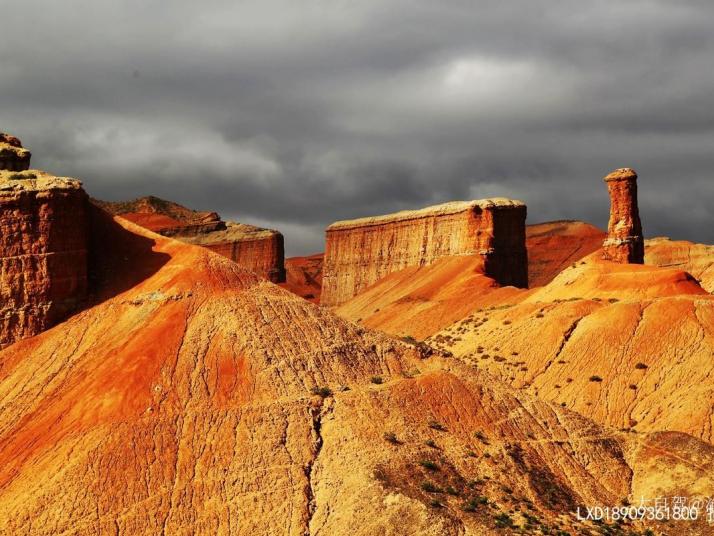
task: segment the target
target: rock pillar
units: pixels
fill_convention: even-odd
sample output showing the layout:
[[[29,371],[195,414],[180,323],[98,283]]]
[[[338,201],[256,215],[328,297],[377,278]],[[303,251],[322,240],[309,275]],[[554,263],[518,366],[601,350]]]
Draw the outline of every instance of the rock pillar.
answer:
[[[644,264],[644,242],[638,208],[637,193],[637,173],[631,168],[620,168],[607,175],[604,179],[608,187],[611,205],[607,237],[603,245],[603,258],[617,263]]]

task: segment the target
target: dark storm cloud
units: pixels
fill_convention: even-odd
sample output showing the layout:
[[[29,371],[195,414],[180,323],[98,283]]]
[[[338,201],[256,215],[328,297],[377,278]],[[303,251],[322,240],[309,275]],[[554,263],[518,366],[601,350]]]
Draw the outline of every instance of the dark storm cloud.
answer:
[[[608,207],[602,176],[614,167],[634,166],[641,175],[641,206],[647,235],[668,235],[713,243],[714,165],[714,7],[710,1],[616,0],[585,3],[562,0],[497,2],[376,0],[362,1],[122,1],[35,1],[5,5],[0,63],[0,128],[19,135],[33,151],[35,166],[83,179],[91,195],[110,200],[153,194],[236,219],[281,228],[290,253],[321,251],[324,226],[337,219],[374,214],[454,199],[506,195],[527,201],[530,222],[561,218],[583,218],[604,226]]]

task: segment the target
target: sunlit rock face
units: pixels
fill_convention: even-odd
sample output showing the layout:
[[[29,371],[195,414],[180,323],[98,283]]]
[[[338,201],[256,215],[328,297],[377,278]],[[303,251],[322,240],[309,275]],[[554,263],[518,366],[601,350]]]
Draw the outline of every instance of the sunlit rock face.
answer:
[[[527,257],[525,242],[526,205],[519,201],[499,198],[462,202],[453,202],[422,209],[368,218],[337,222],[327,228],[326,247],[321,304],[331,306],[340,305],[388,274],[408,267],[427,265],[447,256],[476,255],[481,257],[481,271],[501,284],[522,287],[528,286]]]
[[[39,333],[65,318],[85,297],[87,292],[88,232],[87,216],[88,198],[79,180],[57,177],[35,170],[17,172],[0,170],[0,347]]]
[[[644,243],[637,199],[637,173],[631,168],[620,168],[607,175],[604,179],[607,184],[611,202],[611,206],[607,238],[603,245],[603,259],[621,263],[644,264]]]

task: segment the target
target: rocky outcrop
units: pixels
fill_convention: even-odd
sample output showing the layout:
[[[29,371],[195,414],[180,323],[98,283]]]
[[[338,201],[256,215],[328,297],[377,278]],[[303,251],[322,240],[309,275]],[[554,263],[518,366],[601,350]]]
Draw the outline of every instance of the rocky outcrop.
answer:
[[[564,269],[601,248],[606,235],[604,231],[586,222],[569,220],[562,220],[530,225],[526,227],[526,244],[528,252],[529,278],[529,287],[533,288],[547,284],[551,281]]]
[[[707,292],[714,293],[714,245],[700,244],[682,240],[672,240],[666,237],[658,237],[645,241],[645,260],[646,264],[683,270],[692,275]]]
[[[328,227],[326,234],[326,246],[321,304],[332,306],[342,304],[386,275],[408,267],[428,265],[446,256],[477,255],[481,261],[479,270],[503,285],[526,287],[528,283],[525,231],[526,207],[522,202],[500,198],[462,202],[453,202],[417,210],[405,211],[389,215],[338,222]]]
[[[23,148],[22,144],[19,139],[11,135],[0,132],[0,170],[19,171],[29,170],[31,154],[27,149]]]
[[[60,178],[38,171],[0,172],[0,347],[39,333],[66,317],[86,296],[87,288],[88,231],[87,220],[88,198],[79,181],[67,178]]]
[[[143,227],[165,236],[174,237],[185,242],[200,245],[228,258],[245,268],[275,283],[285,282],[284,249],[284,239],[282,234],[277,231],[234,222],[224,222],[216,212],[203,212],[190,209],[173,202],[164,200],[154,196],[149,196],[129,201],[111,202],[92,200],[95,204],[112,214],[118,215]]]
[[[611,203],[610,214],[607,237],[603,244],[603,259],[621,263],[644,264],[644,243],[638,208],[637,193],[637,173],[631,168],[620,168],[607,175],[604,179],[607,184]]]
[[[322,284],[322,273],[324,254],[319,253],[307,256],[287,258],[285,261],[286,273],[286,281],[282,286],[291,292],[305,299],[314,303],[319,303],[320,299]]]
[[[202,246],[230,259],[245,268],[275,283],[285,282],[286,276],[284,262],[284,239],[282,234],[277,231],[233,222],[227,222],[224,229],[206,233],[199,233],[191,235],[175,235],[182,241]]]

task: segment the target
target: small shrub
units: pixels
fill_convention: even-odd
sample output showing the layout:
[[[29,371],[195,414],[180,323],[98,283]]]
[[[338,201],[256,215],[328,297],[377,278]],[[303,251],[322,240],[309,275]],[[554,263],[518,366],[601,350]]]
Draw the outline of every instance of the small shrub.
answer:
[[[409,344],[416,345],[418,341],[412,336],[411,335],[408,335],[401,337],[401,340]]]
[[[311,389],[311,393],[314,395],[321,396],[319,397],[326,398],[332,396],[333,392],[332,391],[329,387],[324,386],[322,387],[318,387],[316,386]]]
[[[629,387],[629,389],[634,390],[638,389],[636,388],[638,387],[634,384],[630,384]]]
[[[481,431],[476,431],[473,435],[483,443],[487,444],[488,442],[487,436]]]
[[[396,445],[400,444],[401,443],[394,432],[385,432],[384,435],[384,439],[390,443]]]
[[[475,500],[472,499],[462,505],[462,510],[468,512],[473,512],[477,511],[478,505]]]
[[[439,501],[435,499],[434,499],[429,502],[430,506],[436,508],[442,508],[443,506],[443,504]]]
[[[600,376],[594,375],[592,376],[590,376],[589,381],[592,382],[596,382],[598,383],[603,381],[603,380]]]
[[[439,422],[435,420],[431,420],[428,422],[428,426],[433,429],[439,431],[446,431],[446,428]]]
[[[435,463],[429,460],[421,460],[419,463],[422,467],[430,471],[434,472],[439,471],[439,466]]]
[[[421,489],[426,492],[429,493],[440,493],[441,489],[439,488],[434,484],[432,482],[424,481],[421,485]]]
[[[608,302],[612,304],[615,303],[619,302],[619,299],[617,298],[610,298],[609,297]]]
[[[459,494],[459,493],[454,487],[450,486],[446,488],[446,493],[453,496],[458,496]]]
[[[430,447],[436,449],[438,449],[438,445],[434,441],[430,439],[430,440],[425,441],[425,444]]]
[[[540,312],[539,312],[534,316],[537,318],[543,318],[544,316],[544,314]]]
[[[498,528],[513,528],[514,526],[513,520],[511,518],[506,512],[498,514],[500,515],[495,516],[496,526]]]
[[[507,319],[503,321],[503,324],[506,325],[510,325],[512,322],[513,321]]]
[[[384,379],[380,376],[376,375],[371,377],[371,382],[374,384],[379,385],[384,383]]]
[[[648,368],[648,365],[644,363],[640,362],[639,362],[635,365],[635,369],[640,370],[644,370]]]

